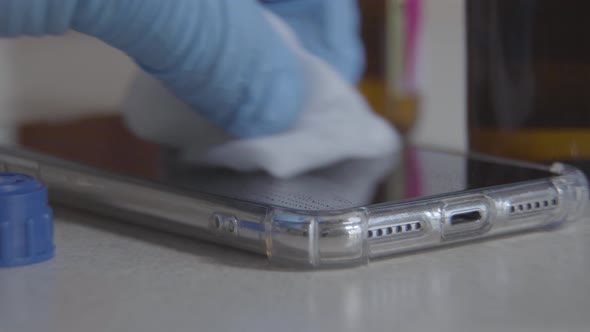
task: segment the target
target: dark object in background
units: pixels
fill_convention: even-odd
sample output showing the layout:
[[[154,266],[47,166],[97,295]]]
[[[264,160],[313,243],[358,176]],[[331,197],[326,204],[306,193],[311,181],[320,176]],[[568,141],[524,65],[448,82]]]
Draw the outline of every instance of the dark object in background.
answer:
[[[392,67],[396,61],[390,53],[405,42],[397,38],[396,33],[407,34],[405,24],[401,31],[394,31],[391,21],[395,21],[398,17],[410,16],[406,11],[411,7],[419,11],[416,7],[408,6],[408,0],[371,0],[369,1],[358,1],[362,17],[362,35],[366,56],[366,68],[364,77],[360,83],[359,88],[373,109],[375,111],[391,123],[404,135],[409,133],[419,119],[420,97],[416,91],[404,91],[403,86],[393,86],[398,83],[391,77]],[[416,26],[420,26],[419,22],[415,22]],[[400,66],[410,66],[406,63]],[[402,53],[401,49],[396,51]]]
[[[58,122],[41,122],[27,123],[19,128],[19,144],[24,147],[68,160],[80,162],[98,167],[105,170],[116,171],[148,177],[152,177],[158,174],[160,146],[142,140],[136,137],[128,128],[120,115],[96,115],[81,119]]]
[[[469,143],[472,150],[495,155],[541,162],[564,161],[574,164],[588,172],[590,164],[590,22],[588,15],[590,4],[587,0],[556,1],[552,0],[467,0],[468,86]]]

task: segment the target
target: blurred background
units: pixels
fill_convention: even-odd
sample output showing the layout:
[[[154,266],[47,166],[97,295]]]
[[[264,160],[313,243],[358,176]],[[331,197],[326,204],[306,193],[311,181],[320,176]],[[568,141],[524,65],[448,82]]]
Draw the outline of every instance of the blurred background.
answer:
[[[61,37],[23,38],[16,40],[0,40],[0,142],[9,142],[18,139],[23,124],[32,125],[41,119],[54,123],[102,114],[114,116],[129,80],[136,68],[124,55],[91,38],[73,32]],[[420,93],[419,115],[411,134],[412,139],[419,143],[461,149],[466,148],[465,102],[464,0],[426,0],[422,2],[420,35],[417,39],[419,52],[417,79]],[[377,111],[387,115],[388,103],[385,94],[387,71],[388,15],[396,15],[387,9],[386,0],[359,1],[363,14],[363,35],[367,48],[368,69],[360,87]]]

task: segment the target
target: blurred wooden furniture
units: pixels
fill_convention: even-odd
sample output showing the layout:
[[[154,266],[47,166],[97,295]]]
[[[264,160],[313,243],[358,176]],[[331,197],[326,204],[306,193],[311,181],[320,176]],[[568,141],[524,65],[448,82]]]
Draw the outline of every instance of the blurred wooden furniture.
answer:
[[[22,125],[18,132],[19,144],[34,150],[108,170],[145,176],[152,176],[156,174],[159,151],[158,145],[144,141],[136,137],[126,126],[122,117],[118,115],[98,115],[81,119],[62,122],[35,122]]]

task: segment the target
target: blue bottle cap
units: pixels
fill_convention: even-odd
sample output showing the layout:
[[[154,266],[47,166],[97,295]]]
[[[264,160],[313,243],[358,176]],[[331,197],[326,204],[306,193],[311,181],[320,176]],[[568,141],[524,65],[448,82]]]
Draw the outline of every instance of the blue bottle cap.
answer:
[[[53,231],[53,216],[52,211],[48,204],[47,186],[33,178],[27,175],[12,173],[0,173],[0,267],[5,267],[25,265],[41,262],[52,258],[54,254]]]

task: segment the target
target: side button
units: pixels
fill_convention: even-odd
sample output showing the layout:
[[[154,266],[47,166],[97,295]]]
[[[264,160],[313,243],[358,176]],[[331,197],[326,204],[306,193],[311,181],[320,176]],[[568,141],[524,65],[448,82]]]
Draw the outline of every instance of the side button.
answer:
[[[210,219],[210,228],[214,230],[221,235],[223,234],[234,235],[238,236],[238,221],[236,217],[232,215],[229,215],[221,213],[213,213]]]

